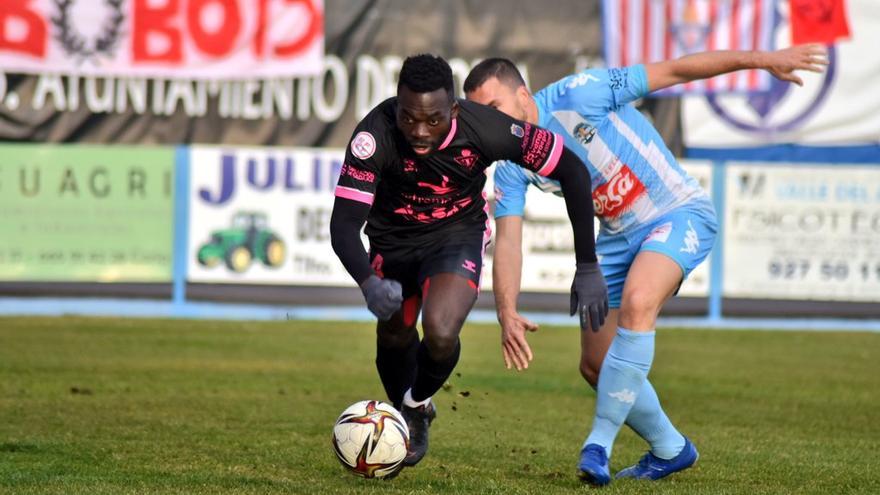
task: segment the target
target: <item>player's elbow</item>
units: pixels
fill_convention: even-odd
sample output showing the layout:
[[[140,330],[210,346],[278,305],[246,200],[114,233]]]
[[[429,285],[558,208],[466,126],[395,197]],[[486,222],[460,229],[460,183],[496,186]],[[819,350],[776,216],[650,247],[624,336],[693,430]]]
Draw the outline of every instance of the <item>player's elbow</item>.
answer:
[[[591,178],[590,173],[587,167],[577,155],[566,147],[564,149],[557,166],[549,176],[549,178],[559,181],[561,186],[573,185],[575,184],[580,186],[585,185],[589,187]]]
[[[591,191],[591,177],[589,171],[585,165],[579,161],[568,166],[562,167],[557,167],[558,174],[551,178],[557,180],[560,184],[563,194],[567,198],[574,191]]]
[[[331,246],[333,250],[338,256],[345,251],[345,247],[351,242],[352,230],[356,236],[359,229],[350,218],[346,218],[338,214],[335,210],[331,216],[330,229],[330,236]]]

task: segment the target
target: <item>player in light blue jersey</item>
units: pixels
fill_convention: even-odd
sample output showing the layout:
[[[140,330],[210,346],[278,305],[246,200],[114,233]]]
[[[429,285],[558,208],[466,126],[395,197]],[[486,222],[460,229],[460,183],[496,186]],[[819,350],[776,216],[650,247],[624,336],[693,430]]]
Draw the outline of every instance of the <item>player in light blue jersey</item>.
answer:
[[[480,62],[468,76],[464,87],[467,98],[496,108],[516,118],[547,128],[565,136],[566,145],[581,157],[590,170],[595,213],[601,222],[597,245],[600,266],[608,285],[610,311],[604,323],[593,320],[590,331],[581,331],[581,374],[598,392],[592,429],[582,449],[579,467],[583,481],[601,486],[610,482],[609,459],[615,437],[624,421],[651,446],[649,452],[636,464],[620,471],[616,477],[658,479],[694,465],[699,454],[693,444],[672,425],[647,377],[653,359],[655,321],[664,303],[676,293],[682,281],[708,254],[714,242],[717,223],[713,206],[696,181],[685,173],[655,129],[630,103],[655,91],[678,84],[745,69],[765,69],[779,79],[802,85],[794,70],[821,72],[826,61],[822,45],[804,45],[771,52],[718,51],[695,54],[674,60],[622,68],[590,69],[568,76],[532,95],[512,61],[495,58]],[[546,192],[560,193],[558,184],[507,162],[498,162],[495,174],[497,228],[493,280],[497,313],[502,329],[502,350],[506,367],[526,368],[533,355],[524,335],[538,326],[518,314],[516,306],[522,267],[521,243],[525,194],[530,184]],[[577,310],[576,301],[572,301],[572,315]]]

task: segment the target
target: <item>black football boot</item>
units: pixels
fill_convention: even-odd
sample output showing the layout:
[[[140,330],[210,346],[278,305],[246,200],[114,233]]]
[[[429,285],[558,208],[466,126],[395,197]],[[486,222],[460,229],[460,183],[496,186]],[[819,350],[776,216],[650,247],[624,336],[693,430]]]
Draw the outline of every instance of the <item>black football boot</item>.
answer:
[[[429,428],[431,423],[436,416],[436,410],[432,401],[426,405],[414,408],[402,405],[401,412],[406,421],[409,430],[410,438],[410,444],[406,456],[403,461],[403,466],[415,466],[424,457],[427,452],[428,446]]]

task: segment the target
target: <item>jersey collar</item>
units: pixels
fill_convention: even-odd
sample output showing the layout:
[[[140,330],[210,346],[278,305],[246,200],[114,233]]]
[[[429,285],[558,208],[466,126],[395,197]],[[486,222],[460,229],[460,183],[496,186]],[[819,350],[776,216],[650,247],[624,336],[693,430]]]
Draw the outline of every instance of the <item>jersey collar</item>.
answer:
[[[451,142],[456,134],[457,128],[457,118],[453,118],[451,124],[450,130],[448,134],[442,144],[438,147],[438,151],[442,150],[448,146]]]
[[[538,121],[537,125],[541,127],[547,128],[550,120],[548,111],[544,108],[542,104],[536,99],[536,104],[538,115]]]

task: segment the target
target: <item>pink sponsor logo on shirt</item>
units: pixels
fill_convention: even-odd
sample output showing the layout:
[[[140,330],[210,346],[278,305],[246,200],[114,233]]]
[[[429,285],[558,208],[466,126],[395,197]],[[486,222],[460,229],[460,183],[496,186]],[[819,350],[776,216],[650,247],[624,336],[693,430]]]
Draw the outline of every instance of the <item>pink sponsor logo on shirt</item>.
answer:
[[[375,181],[375,174],[371,172],[358,169],[353,166],[349,164],[344,164],[341,171],[341,175],[349,176],[356,180],[361,181],[372,183]]]

